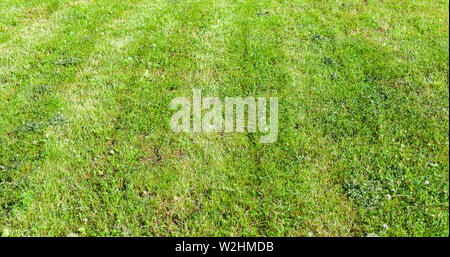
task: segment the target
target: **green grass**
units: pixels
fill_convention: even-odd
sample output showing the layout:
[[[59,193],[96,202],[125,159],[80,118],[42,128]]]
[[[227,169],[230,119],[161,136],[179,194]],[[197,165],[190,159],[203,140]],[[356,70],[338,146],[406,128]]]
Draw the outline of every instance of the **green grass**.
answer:
[[[125,1],[3,0],[0,4],[0,236],[64,236],[73,233],[83,236],[365,236],[371,232],[381,236],[449,236],[449,1],[374,1],[288,1],[284,0],[242,1],[209,0],[185,1],[129,0]],[[229,96],[275,96],[279,98],[279,137],[275,144],[260,144],[254,133],[209,134],[174,134],[168,125],[171,117],[170,101],[177,96],[191,96],[193,88],[202,89],[202,94],[223,98]]]

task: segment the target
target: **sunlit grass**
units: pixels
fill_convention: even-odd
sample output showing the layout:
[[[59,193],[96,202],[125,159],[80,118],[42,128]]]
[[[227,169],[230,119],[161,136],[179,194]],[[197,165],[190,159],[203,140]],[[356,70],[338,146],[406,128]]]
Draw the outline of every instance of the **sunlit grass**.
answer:
[[[448,236],[449,179],[449,97],[448,84],[449,40],[448,1],[220,1],[162,1],[139,0],[117,1],[65,1],[9,0],[0,2],[0,236],[32,235],[65,236],[72,233],[83,236],[363,236],[372,233],[382,236]],[[203,94],[222,98],[229,96],[276,96],[279,100],[279,140],[273,144],[260,144],[253,133],[215,134],[174,134],[170,128],[170,101],[177,96],[191,97],[193,88],[201,89]]]

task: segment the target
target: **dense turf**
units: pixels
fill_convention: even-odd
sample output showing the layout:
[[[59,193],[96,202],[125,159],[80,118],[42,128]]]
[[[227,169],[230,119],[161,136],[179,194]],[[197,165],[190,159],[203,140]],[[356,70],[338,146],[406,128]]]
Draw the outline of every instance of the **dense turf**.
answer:
[[[386,236],[449,236],[449,30],[449,1],[355,1],[227,1],[223,0],[173,1],[130,0],[126,1],[2,0],[0,4],[0,236],[47,235],[63,236],[73,233],[84,236],[292,236],[365,236],[370,233]],[[278,141],[273,144],[259,144],[257,135],[250,133],[216,134],[174,134],[168,125],[171,117],[170,101],[177,96],[191,96],[193,88],[200,88],[205,96],[278,96],[280,127]]]

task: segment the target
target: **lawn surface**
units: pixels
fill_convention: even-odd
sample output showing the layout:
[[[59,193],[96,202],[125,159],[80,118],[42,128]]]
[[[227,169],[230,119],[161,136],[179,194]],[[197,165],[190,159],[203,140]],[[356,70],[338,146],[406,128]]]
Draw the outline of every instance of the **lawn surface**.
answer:
[[[403,0],[303,1],[272,0],[248,1],[205,0],[191,1],[124,0],[120,1],[18,0],[0,0],[0,236],[65,236],[71,234],[83,236],[365,236],[372,233],[382,236],[449,236],[449,1],[436,0],[422,1]],[[279,135],[276,144],[260,144],[256,133],[205,134],[173,133],[169,125],[172,113],[170,101],[179,96],[192,97],[192,88],[201,89],[204,96],[276,96],[279,100]]]

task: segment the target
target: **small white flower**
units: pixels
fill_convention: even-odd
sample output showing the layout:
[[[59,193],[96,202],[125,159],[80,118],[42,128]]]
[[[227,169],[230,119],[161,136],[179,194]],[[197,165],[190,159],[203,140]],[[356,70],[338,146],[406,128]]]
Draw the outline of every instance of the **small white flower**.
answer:
[[[384,227],[387,231],[388,228],[388,225],[387,224],[383,224],[383,229]]]
[[[423,184],[427,185],[431,183],[429,181],[424,181],[426,182]]]
[[[392,198],[390,194],[387,194],[386,196],[387,200],[391,200],[391,198]]]
[[[8,228],[4,228],[3,231],[2,236],[6,237],[10,236],[10,230],[9,232]]]

